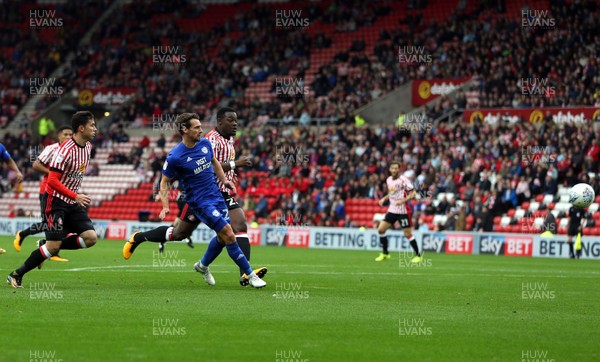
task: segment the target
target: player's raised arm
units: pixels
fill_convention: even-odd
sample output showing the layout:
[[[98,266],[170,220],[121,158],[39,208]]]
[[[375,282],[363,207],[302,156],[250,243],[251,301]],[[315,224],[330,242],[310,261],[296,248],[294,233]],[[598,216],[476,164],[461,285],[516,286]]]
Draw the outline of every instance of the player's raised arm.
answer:
[[[223,185],[232,190],[235,195],[237,192],[234,184],[228,180],[227,179],[219,161],[215,158],[213,157],[211,160],[216,177],[217,176],[218,180],[222,182]]]
[[[397,205],[401,205],[415,198],[416,196],[416,190],[412,189],[414,190],[410,191],[408,195],[397,203]]]
[[[387,195],[380,199],[379,201],[379,205],[381,206],[385,205],[383,204],[388,201],[390,196],[388,193]]]
[[[14,160],[12,158],[6,149],[3,144],[0,143],[0,159],[5,161],[8,166],[11,170],[15,171],[16,175],[16,180],[17,184],[22,182],[23,180],[23,176]]]
[[[50,170],[43,165],[40,161],[39,159],[36,159],[32,166],[33,169],[39,173],[43,175],[48,175],[50,171]]]

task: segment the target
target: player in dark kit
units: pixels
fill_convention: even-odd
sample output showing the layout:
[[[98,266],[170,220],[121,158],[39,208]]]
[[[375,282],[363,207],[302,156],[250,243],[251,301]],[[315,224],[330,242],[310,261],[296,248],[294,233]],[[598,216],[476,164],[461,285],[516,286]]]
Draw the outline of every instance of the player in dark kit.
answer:
[[[573,239],[575,237],[580,233],[582,233],[583,227],[586,221],[585,218],[585,211],[586,210],[572,206],[569,210],[569,219],[567,227],[567,231],[569,251],[569,257],[573,259],[577,256],[575,255]],[[582,251],[578,250],[577,255],[578,259]]]
[[[50,165],[50,170],[45,193],[42,199],[42,203],[44,211],[43,220],[46,230],[46,242],[37,249],[33,251],[27,260],[7,277],[7,282],[15,288],[22,288],[22,279],[25,274],[39,265],[53,255],[57,255],[60,249],[69,250],[91,247],[96,243],[97,236],[86,210],[91,200],[87,195],[77,193],[81,185],[85,171],[89,163],[92,146],[90,142],[95,136],[97,130],[93,114],[87,111],[82,111],[74,114],[71,121],[74,134],[72,138],[64,142],[58,150]]]
[[[46,189],[48,176],[50,172],[49,167],[51,161],[58,150],[61,144],[73,136],[73,129],[69,126],[61,126],[58,130],[58,142],[45,147],[43,151],[41,152],[32,166],[33,169],[44,175],[40,183],[39,197],[40,201],[40,207],[42,204],[42,199]],[[29,228],[17,231],[13,244],[16,251],[20,253],[22,243],[27,236],[37,234],[42,232],[44,223],[40,222],[30,226]],[[61,258],[59,255],[51,256],[51,260],[56,261],[68,261],[67,259]],[[44,211],[42,207],[41,214],[43,215]]]
[[[164,163],[160,191],[163,208],[160,214],[161,220],[170,212],[168,196],[172,179],[177,177],[182,184],[184,190],[187,203],[192,209],[194,216],[218,233],[210,242],[206,252],[202,259],[194,265],[194,269],[201,274],[207,284],[214,285],[215,281],[208,267],[221,252],[224,247],[233,261],[247,274],[250,285],[256,288],[264,287],[266,283],[252,270],[247,259],[238,245],[234,232],[229,222],[229,212],[218,186],[216,176],[220,182],[235,193],[235,187],[231,181],[227,180],[220,163],[215,157],[210,142],[202,137],[202,130],[198,114],[184,113],[177,117],[177,125],[183,141],[172,150]],[[150,235],[150,240],[135,238],[138,233],[134,233],[123,249],[123,255],[125,259],[129,259],[137,246],[145,241],[155,240],[154,235]],[[158,228],[148,233],[157,233],[156,237],[161,237],[161,232]]]
[[[211,143],[215,158],[220,164],[228,180],[235,184],[237,177],[234,170],[238,168],[252,166],[251,161],[245,157],[235,161],[234,137],[237,130],[237,113],[231,108],[220,108],[217,114],[217,126],[205,136]],[[161,246],[167,241],[178,241],[190,236],[197,227],[201,221],[195,216],[191,207],[185,203],[182,207],[177,200],[180,211],[178,218],[181,220],[170,227],[164,226],[148,231],[134,234],[130,237],[138,241],[150,241],[159,242]],[[236,235],[236,239],[240,248],[249,262],[251,249],[247,231],[247,226],[245,214],[235,199],[230,190],[217,180],[219,188],[229,211],[231,225]],[[245,286],[249,283],[247,274],[240,268],[240,285]],[[260,267],[253,271],[262,279],[267,273],[267,267]]]
[[[219,161],[228,180],[235,184],[237,180],[237,176],[234,170],[238,167],[248,167],[252,166],[251,160],[245,157],[235,162],[235,157],[234,138],[237,132],[238,116],[234,109],[225,107],[218,110],[217,115],[217,125],[214,129],[207,133],[205,137],[211,142],[216,159]],[[247,259],[250,261],[251,249],[250,243],[247,231],[247,221],[244,213],[241,207],[235,199],[231,190],[218,181],[219,187],[229,211],[232,226],[235,233],[237,242]],[[240,270],[240,283],[243,287],[248,284],[248,277],[241,268]],[[255,270],[255,273],[262,279],[267,272],[267,267],[262,267]]]

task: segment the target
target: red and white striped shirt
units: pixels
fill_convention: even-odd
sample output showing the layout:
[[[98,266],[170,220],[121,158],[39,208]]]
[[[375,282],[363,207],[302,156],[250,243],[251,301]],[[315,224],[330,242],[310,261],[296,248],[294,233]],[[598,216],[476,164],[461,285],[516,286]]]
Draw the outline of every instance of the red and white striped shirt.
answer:
[[[53,158],[56,152],[60,146],[59,142],[46,146],[42,152],[37,158],[44,167],[49,168],[49,165]],[[45,192],[48,178],[48,173],[41,179],[39,193],[42,194]]]
[[[393,180],[392,176],[388,177],[386,181],[389,193],[389,197],[390,205],[388,209],[388,212],[396,214],[407,214],[407,208],[406,203],[399,205],[395,204],[406,197],[414,188],[413,184],[408,178],[402,175],[397,178]]]
[[[211,142],[215,159],[222,164],[223,163],[228,163],[231,161],[235,161],[235,154],[234,141],[233,137],[227,139],[220,134],[216,129],[213,129],[204,136]],[[230,170],[225,173],[226,179],[235,184],[237,181],[237,176],[234,170]],[[230,190],[226,187],[218,180],[217,181],[220,191],[225,192],[229,194]]]
[[[92,146],[91,142],[86,142],[85,146],[80,146],[71,138],[63,143],[59,148],[51,162],[49,170],[61,173],[60,181],[65,187],[74,192],[77,193],[81,185],[85,171],[89,163]],[[75,200],[59,193],[58,191],[54,190],[48,185],[45,191],[50,195],[58,198],[70,204],[74,204]]]

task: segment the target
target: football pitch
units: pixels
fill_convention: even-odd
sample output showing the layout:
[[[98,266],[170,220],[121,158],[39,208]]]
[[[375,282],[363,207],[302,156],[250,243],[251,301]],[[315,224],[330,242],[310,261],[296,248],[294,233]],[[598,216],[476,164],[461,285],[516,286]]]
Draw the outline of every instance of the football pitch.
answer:
[[[193,250],[182,243],[168,243],[165,255],[159,256],[155,242],[139,246],[131,259],[126,262],[121,255],[123,241],[100,240],[91,250],[61,251],[68,263],[46,261],[42,269],[30,272],[23,280],[23,289],[15,290],[5,283],[0,294],[2,322],[0,361],[60,360],[67,361],[447,361],[600,361],[600,262],[588,260],[546,259],[426,254],[424,263],[412,266],[407,255],[393,252],[391,260],[376,264],[374,252],[266,247],[253,247],[252,266],[268,266],[267,286],[259,290],[238,285],[238,270],[224,251],[211,267],[217,285],[210,288],[192,268],[207,246],[199,243]],[[25,240],[21,254],[14,251],[11,236],[0,236],[0,246],[8,251],[0,257],[0,270],[2,278],[25,260],[34,247],[35,236]]]

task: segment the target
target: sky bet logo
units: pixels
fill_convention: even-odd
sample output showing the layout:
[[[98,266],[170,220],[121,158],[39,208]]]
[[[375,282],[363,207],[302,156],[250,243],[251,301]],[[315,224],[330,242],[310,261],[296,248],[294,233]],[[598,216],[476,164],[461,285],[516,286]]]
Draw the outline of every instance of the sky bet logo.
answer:
[[[480,254],[492,254],[497,256],[503,254],[504,250],[504,237],[485,236],[481,238],[480,245]]]
[[[423,239],[423,251],[432,251],[438,253],[443,252],[445,243],[445,234],[424,234]]]

